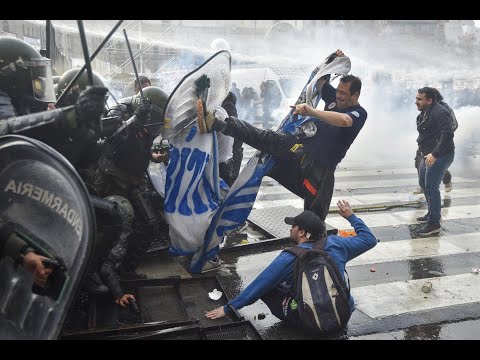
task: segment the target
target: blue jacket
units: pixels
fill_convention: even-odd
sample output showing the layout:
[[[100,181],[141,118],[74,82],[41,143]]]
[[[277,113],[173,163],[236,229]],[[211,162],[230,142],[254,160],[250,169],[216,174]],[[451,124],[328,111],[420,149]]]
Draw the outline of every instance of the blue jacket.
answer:
[[[293,275],[296,258],[293,254],[282,251],[263,272],[234,299],[229,303],[237,310],[245,306],[252,304],[258,300],[264,295],[275,288],[283,282],[286,282],[287,287],[291,288],[294,282]],[[330,257],[334,260],[338,267],[340,273],[344,278],[344,271],[347,262],[351,260],[372,248],[377,244],[377,240],[370,230],[360,218],[353,214],[347,218],[358,236],[350,237],[344,237],[333,235],[329,235],[326,242],[325,250]],[[296,245],[309,250],[314,243],[309,242]],[[350,309],[352,313],[354,309],[354,301],[352,295],[350,298]],[[225,304],[224,309],[225,313],[231,310]]]

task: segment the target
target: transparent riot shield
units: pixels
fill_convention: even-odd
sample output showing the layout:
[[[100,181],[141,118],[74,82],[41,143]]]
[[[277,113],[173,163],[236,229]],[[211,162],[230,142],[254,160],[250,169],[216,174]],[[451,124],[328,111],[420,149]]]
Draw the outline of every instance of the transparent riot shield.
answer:
[[[185,76],[179,83],[171,93],[167,102],[164,121],[164,126],[161,133],[163,138],[169,139],[177,135],[180,131],[193,123],[197,117],[196,110],[196,102],[198,99],[198,88],[196,83],[202,76],[206,75],[209,83],[208,92],[206,103],[207,110],[211,110],[220,105],[228,94],[231,84],[231,54],[227,51],[220,51],[215,54],[199,67]]]

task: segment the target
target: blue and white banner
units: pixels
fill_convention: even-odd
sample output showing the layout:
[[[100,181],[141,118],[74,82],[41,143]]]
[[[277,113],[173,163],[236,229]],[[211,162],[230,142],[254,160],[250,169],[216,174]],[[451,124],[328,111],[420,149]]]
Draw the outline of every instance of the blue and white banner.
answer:
[[[189,269],[193,273],[200,273],[205,261],[214,257],[218,252],[225,236],[245,222],[253,207],[263,177],[276,164],[270,155],[258,152],[251,158],[224,197],[220,188],[223,183],[218,175],[218,141],[226,141],[214,133],[200,135],[196,122],[192,120],[191,111],[178,104],[194,103],[192,97],[194,92],[187,90],[172,93],[167,106],[166,126],[171,125],[164,132],[164,137],[170,138],[171,151],[169,164],[167,168],[165,191],[165,217],[170,226],[170,236],[172,243],[170,255],[193,255]],[[297,103],[307,102],[318,104],[320,96],[312,85],[319,77],[329,73],[346,74],[350,69],[350,60],[345,57],[336,59],[329,65],[322,64],[314,70],[298,99]],[[292,109],[282,122],[278,131],[287,131],[293,133],[298,126],[308,120],[294,115]],[[222,98],[209,99],[207,106],[209,112],[221,103],[228,93],[229,87],[225,87],[222,81],[230,78],[224,66],[219,87],[215,86],[217,95],[227,91]],[[197,71],[187,76],[177,89],[183,89],[187,83],[193,84],[194,75],[202,75]],[[180,109],[181,115],[175,118],[176,109]],[[210,68],[214,72],[218,66]]]
[[[210,111],[219,106],[228,94],[231,80],[231,57],[228,51],[219,51],[198,68],[184,77],[171,94],[168,100],[165,112],[164,126],[162,130],[162,137],[169,140],[170,146],[170,158],[166,173],[164,213],[170,229],[170,237],[172,244],[170,251],[170,255],[193,255],[190,268],[190,272],[201,272],[204,262],[215,256],[219,249],[220,242],[223,238],[216,241],[207,241],[205,235],[222,201],[222,195],[226,196],[227,190],[219,188],[221,184],[218,174],[219,155],[216,133],[199,134],[196,122],[196,104],[198,93],[196,82],[199,78],[206,75],[208,79],[208,92],[205,101],[206,107]]]
[[[219,189],[218,166],[216,136],[213,134],[199,135],[197,124],[193,124],[185,134],[181,133],[170,140],[170,158],[166,174],[164,211],[170,230],[169,236],[173,244],[169,252],[173,255],[194,255],[191,265],[191,272],[200,272],[206,257],[213,257],[218,251],[219,242],[205,242],[204,237],[221,202]],[[216,249],[211,253],[207,252],[212,249]]]

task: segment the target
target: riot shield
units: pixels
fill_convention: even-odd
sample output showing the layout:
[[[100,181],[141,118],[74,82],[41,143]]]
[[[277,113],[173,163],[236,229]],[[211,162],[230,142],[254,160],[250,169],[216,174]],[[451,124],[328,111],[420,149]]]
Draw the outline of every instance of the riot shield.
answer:
[[[54,270],[43,289],[33,284],[33,275],[17,264],[9,257],[0,257],[0,339],[54,339],[59,336],[70,306],[81,281],[89,260],[95,236],[95,221],[87,190],[82,180],[71,164],[60,154],[52,148],[37,140],[21,136],[8,135],[0,138],[0,220],[21,238],[39,254],[52,260]]]
[[[164,124],[161,134],[163,139],[169,139],[177,135],[180,131],[193,123],[197,117],[196,110],[196,102],[198,99],[196,81],[205,75],[209,80],[209,85],[206,103],[207,110],[211,110],[220,105],[228,94],[231,84],[231,54],[227,51],[219,51],[198,68],[183,77],[179,83],[171,93],[167,102],[165,113]]]

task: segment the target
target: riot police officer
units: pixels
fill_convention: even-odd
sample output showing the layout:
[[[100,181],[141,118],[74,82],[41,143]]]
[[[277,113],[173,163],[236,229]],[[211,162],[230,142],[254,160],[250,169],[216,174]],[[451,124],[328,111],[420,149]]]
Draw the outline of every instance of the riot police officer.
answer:
[[[109,117],[117,117],[123,120],[121,127],[111,136],[106,139],[95,175],[94,189],[99,196],[119,195],[125,197],[132,203],[135,213],[134,232],[129,238],[129,255],[123,266],[119,269],[123,276],[135,276],[133,270],[137,265],[138,258],[147,250],[151,234],[159,233],[163,221],[158,215],[159,209],[155,208],[153,199],[157,199],[156,203],[161,205],[162,201],[152,189],[146,178],[147,167],[151,158],[151,150],[153,141],[158,135],[163,124],[163,116],[168,96],[164,91],[157,87],[151,86],[143,89],[143,96],[140,94],[120,100],[118,105],[111,108],[108,114]]]
[[[84,71],[80,77],[76,81],[70,89],[67,94],[63,94],[61,101],[57,102],[57,106],[65,106],[72,105],[76,103],[81,92],[87,89],[87,87],[91,85],[88,78],[86,71]],[[65,91],[67,87],[80,70],[81,69],[70,69],[63,73],[58,80],[56,93],[58,98]],[[94,86],[105,87],[104,83],[98,74],[92,71],[92,74]]]
[[[104,108],[106,88],[99,86],[90,87],[80,94],[74,105],[47,111],[48,105],[56,101],[49,59],[42,57],[38,51],[24,41],[14,38],[0,38],[0,135],[16,133],[32,137],[48,144],[63,154],[75,166],[80,160],[82,152],[82,144],[89,144],[90,140],[98,138],[98,128]]]

